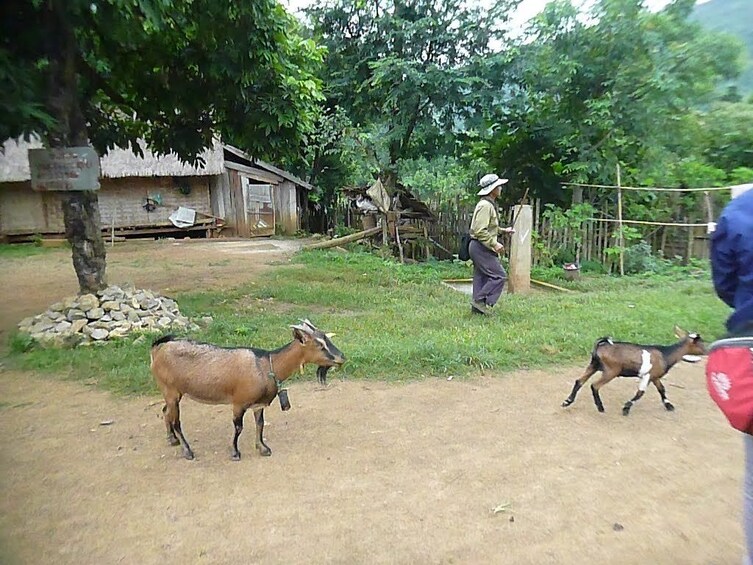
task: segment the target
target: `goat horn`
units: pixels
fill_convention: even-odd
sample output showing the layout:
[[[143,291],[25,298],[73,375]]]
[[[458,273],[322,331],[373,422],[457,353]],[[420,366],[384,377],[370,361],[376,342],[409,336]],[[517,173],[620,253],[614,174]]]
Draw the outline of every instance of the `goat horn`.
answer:
[[[304,319],[302,320],[298,320],[303,324],[308,326],[313,330],[317,330],[317,329],[308,319]]]
[[[331,339],[333,337],[337,335],[336,333],[325,333],[325,335],[326,337]]]

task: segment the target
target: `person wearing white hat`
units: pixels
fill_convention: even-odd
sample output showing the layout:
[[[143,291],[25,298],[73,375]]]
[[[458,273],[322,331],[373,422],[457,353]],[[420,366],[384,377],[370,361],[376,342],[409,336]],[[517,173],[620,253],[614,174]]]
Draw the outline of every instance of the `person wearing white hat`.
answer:
[[[496,239],[499,234],[505,232],[512,233],[512,228],[499,228],[499,217],[495,200],[500,196],[502,186],[507,183],[508,179],[501,178],[495,174],[487,174],[480,179],[478,195],[482,197],[475,208],[470,228],[471,241],[469,248],[469,253],[474,265],[473,286],[473,296],[471,304],[472,312],[478,314],[489,314],[501,295],[507,278],[506,273],[499,260],[499,256],[505,247]]]

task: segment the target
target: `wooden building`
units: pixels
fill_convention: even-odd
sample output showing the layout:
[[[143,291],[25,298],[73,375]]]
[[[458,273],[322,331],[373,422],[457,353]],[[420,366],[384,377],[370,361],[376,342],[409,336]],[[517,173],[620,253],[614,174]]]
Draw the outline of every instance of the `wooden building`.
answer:
[[[203,164],[196,167],[182,162],[174,155],[156,156],[143,147],[144,156],[140,157],[130,150],[115,149],[100,159],[101,175],[98,196],[103,231],[129,236],[197,233],[211,237],[218,234],[242,237],[295,233],[300,227],[301,211],[305,209],[311,185],[267,163],[254,159],[238,149],[218,142],[202,154]],[[7,140],[0,155],[0,236],[7,240],[20,240],[34,236],[59,236],[64,233],[61,193],[32,191],[28,159],[28,149],[43,146],[36,139],[29,142]],[[169,217],[181,208],[192,212],[193,224],[185,227],[176,227]]]

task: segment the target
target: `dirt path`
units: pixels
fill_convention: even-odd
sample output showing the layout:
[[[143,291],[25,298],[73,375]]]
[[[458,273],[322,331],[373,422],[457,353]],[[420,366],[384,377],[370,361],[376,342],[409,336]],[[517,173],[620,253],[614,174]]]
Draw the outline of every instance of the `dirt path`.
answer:
[[[164,293],[192,290],[196,288],[232,288],[252,280],[272,263],[287,259],[301,244],[301,240],[273,240],[265,239],[243,240],[180,240],[164,239],[159,241],[145,240],[132,240],[107,249],[107,278],[109,283],[120,285],[131,283],[138,288],[147,288]],[[78,285],[69,249],[59,248],[43,254],[20,259],[0,259],[0,266],[0,341],[5,341],[4,334],[12,329],[24,317],[40,313],[53,303],[64,297],[76,294]]]
[[[708,398],[703,383],[703,366],[682,364],[667,377],[669,395],[678,411],[665,413],[656,394],[647,394],[627,419],[620,414],[621,404],[634,393],[634,381],[613,382],[602,392],[608,413],[599,415],[585,392],[569,410],[559,408],[580,368],[569,368],[557,374],[530,371],[502,376],[392,384],[333,379],[328,389],[317,388],[310,368],[307,381],[291,385],[292,410],[282,413],[277,403],[267,411],[266,439],[274,454],[268,459],[254,453],[252,418],[241,440],[242,462],[228,460],[232,428],[229,408],[183,402],[183,428],[198,458],[190,463],[180,458],[179,449],[166,445],[158,398],[117,398],[85,386],[6,371],[0,376],[0,563],[121,563],[494,563],[739,564],[742,550],[740,520],[741,442]],[[253,254],[241,245],[224,254],[208,241],[169,247],[140,244],[110,254],[111,278],[130,275],[137,285],[158,289],[239,283],[286,256],[286,249]],[[67,282],[43,282],[41,272],[52,277],[70,259],[53,254],[0,275],[0,285],[20,285],[34,274],[41,290],[26,299],[2,295],[2,319],[47,305]],[[507,510],[494,516],[492,509],[502,504]]]
[[[678,411],[666,414],[657,398],[648,397],[625,419],[618,409],[634,390],[631,382],[617,383],[604,392],[608,412],[600,416],[585,395],[567,412],[557,406],[569,387],[570,377],[531,372],[465,382],[432,380],[404,385],[335,381],[325,391],[308,382],[291,386],[292,410],[283,414],[276,405],[267,411],[267,440],[274,453],[270,459],[255,455],[251,423],[241,439],[242,462],[229,461],[230,409],[184,402],[183,427],[198,457],[191,463],[180,458],[178,448],[166,446],[157,398],[120,399],[80,386],[5,372],[0,379],[1,524],[5,557],[20,563],[523,563],[739,563],[741,536],[739,523],[740,441],[711,406],[702,385],[702,367],[679,367],[670,381],[685,388],[668,387]],[[506,502],[510,510],[493,516],[491,509]]]

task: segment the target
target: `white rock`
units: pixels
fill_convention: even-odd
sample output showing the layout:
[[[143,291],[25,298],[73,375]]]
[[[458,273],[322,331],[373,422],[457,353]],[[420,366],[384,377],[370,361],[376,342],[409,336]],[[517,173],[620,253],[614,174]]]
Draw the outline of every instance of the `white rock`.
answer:
[[[54,331],[59,333],[63,333],[69,330],[72,326],[71,322],[65,321],[61,321],[54,327]]]
[[[99,307],[99,299],[93,294],[86,294],[79,297],[77,302],[79,309],[86,311]]]
[[[70,329],[72,333],[76,333],[81,332],[81,331],[87,324],[87,320],[85,319],[76,319],[78,320],[74,320],[71,324],[71,328]]]
[[[108,331],[100,328],[96,328],[98,329],[94,329],[91,333],[91,338],[95,340],[99,341],[103,340],[107,338],[109,334]]]
[[[30,333],[35,334],[41,333],[49,330],[54,327],[54,323],[48,319],[46,320],[37,322],[29,329]]]
[[[104,315],[104,310],[101,308],[97,307],[91,309],[86,312],[86,316],[91,320],[97,320],[103,317]]]
[[[120,303],[114,300],[109,300],[111,301],[106,301],[102,302],[101,306],[104,310],[108,311],[115,310],[120,310]]]
[[[109,338],[112,339],[118,338],[122,338],[128,335],[129,331],[125,329],[116,328],[109,332]]]
[[[67,314],[67,320],[73,322],[71,321],[77,320],[86,319],[86,315],[84,311],[77,309],[70,309]]]

